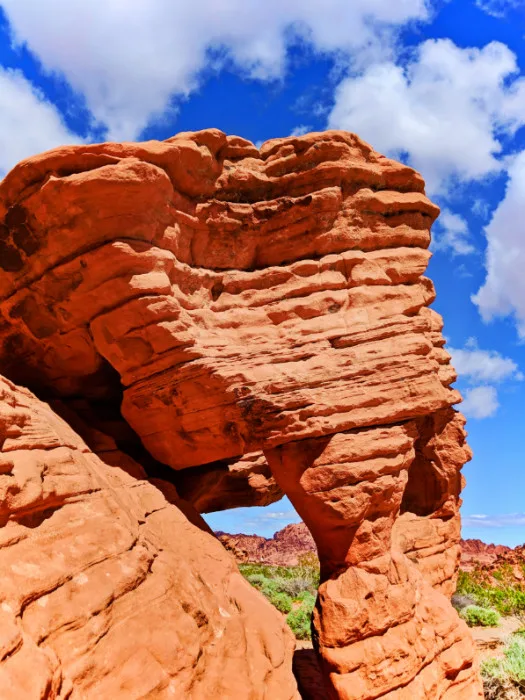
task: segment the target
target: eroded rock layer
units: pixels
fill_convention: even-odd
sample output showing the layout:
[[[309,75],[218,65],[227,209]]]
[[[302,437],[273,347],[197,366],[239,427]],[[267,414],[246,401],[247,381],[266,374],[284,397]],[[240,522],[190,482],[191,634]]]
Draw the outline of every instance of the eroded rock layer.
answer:
[[[128,475],[131,468],[139,474],[141,467],[115,449],[107,462],[94,455],[73,430],[47,406],[3,378],[0,382],[0,622],[0,697],[4,700],[99,700],[103,698],[258,698],[297,698],[291,667],[292,637],[279,614],[241,577],[234,562],[195,512],[188,520],[173,489],[162,492],[146,480]]]
[[[423,276],[429,257],[430,227],[439,210],[425,197],[423,179],[411,169],[385,158],[350,133],[329,132],[269,141],[258,150],[248,141],[209,130],[179,135],[165,142],[60,148],[20,164],[0,185],[0,293],[1,304],[0,357],[4,373],[47,397],[73,398],[118,407],[153,459],[177,471],[217,464],[247,463],[245,455],[263,451],[272,472],[257,480],[260,499],[287,494],[311,531],[321,557],[322,581],[314,622],[315,638],[331,697],[358,700],[416,698],[470,700],[481,695],[470,636],[443,593],[451,593],[458,563],[460,468],[469,457],[461,416],[450,407],[459,401],[438,315],[428,308],[435,296],[431,282]],[[233,505],[229,478],[209,478],[211,494],[188,487],[203,510]],[[233,490],[245,504],[253,490],[248,486]]]

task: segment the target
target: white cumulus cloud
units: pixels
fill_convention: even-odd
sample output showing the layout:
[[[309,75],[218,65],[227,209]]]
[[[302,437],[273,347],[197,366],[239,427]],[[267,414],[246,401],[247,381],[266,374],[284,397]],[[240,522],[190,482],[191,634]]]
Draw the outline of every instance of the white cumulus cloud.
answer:
[[[311,127],[307,125],[298,125],[298,126],[294,128],[290,134],[290,136],[301,136],[311,131]]]
[[[468,389],[464,394],[464,399],[461,405],[461,411],[469,418],[481,419],[493,416],[499,407],[497,392],[495,388],[491,386],[479,386]]]
[[[514,133],[525,121],[525,79],[516,77],[518,73],[516,57],[507,46],[495,41],[482,48],[460,48],[448,39],[423,41],[405,68],[390,61],[372,65],[360,75],[345,78],[337,88],[334,106],[329,119],[330,127],[355,131],[381,151],[398,158],[406,155],[412,165],[422,172],[431,193],[446,194],[449,187],[457,179],[467,181],[479,180],[502,170],[502,164],[498,158],[502,150],[501,135]]]
[[[486,265],[486,280],[473,299],[485,321],[513,314],[516,320],[518,332],[521,338],[525,338],[525,189],[525,150],[511,162],[508,171],[509,178],[504,198],[498,206],[485,230],[487,238]]]
[[[505,357],[496,351],[478,349],[476,338],[470,338],[465,347],[461,348],[447,347],[452,359],[452,363],[458,373],[459,377],[472,386],[463,392],[464,399],[460,409],[469,418],[483,419],[494,415],[499,407],[498,392],[494,384],[512,381],[522,381],[524,377],[517,364],[511,358]]]
[[[517,364],[510,358],[505,357],[496,351],[477,349],[475,341],[471,340],[467,347],[460,349],[451,347],[447,348],[452,357],[452,363],[461,378],[465,379],[472,383],[497,383],[507,380],[516,380],[520,381],[524,378]]]
[[[307,41],[318,52],[367,58],[390,52],[392,30],[408,21],[427,18],[427,0],[308,0],[264,0],[192,0],[91,0],[85,3],[65,0],[1,0],[0,5],[6,13],[18,43],[24,43],[40,60],[45,70],[62,74],[73,88],[84,95],[88,106],[97,121],[107,126],[109,139],[135,139],[155,116],[164,113],[174,95],[187,95],[198,86],[199,72],[210,64],[228,60],[252,77],[265,80],[282,78],[286,68],[287,49],[291,41]]]
[[[19,161],[36,153],[67,143],[80,142],[81,138],[72,134],[64,124],[58,111],[19,71],[0,69],[0,179]]]

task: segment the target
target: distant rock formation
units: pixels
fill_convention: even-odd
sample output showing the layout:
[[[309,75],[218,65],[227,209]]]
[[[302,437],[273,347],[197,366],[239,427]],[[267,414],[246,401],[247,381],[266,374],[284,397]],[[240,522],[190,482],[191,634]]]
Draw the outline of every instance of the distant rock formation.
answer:
[[[298,697],[291,669],[291,643],[281,619],[240,578],[233,560],[202,525],[197,512],[273,501],[286,493],[313,536],[321,561],[321,583],[313,621],[314,637],[329,697],[351,700],[473,700],[482,696],[471,637],[450,604],[459,562],[461,467],[470,458],[461,415],[452,408],[461,398],[450,386],[456,376],[444,348],[441,317],[429,308],[435,296],[432,283],[423,276],[429,257],[430,227],[439,209],[425,197],[423,179],[410,168],[383,157],[351,133],[333,131],[268,141],[260,147],[210,128],[159,142],[89,145],[60,148],[22,162],[0,183],[0,367],[6,381],[0,427],[4,431],[2,483],[2,547],[0,687],[15,696],[50,700],[139,697],[223,698],[287,700]],[[23,385],[53,405],[55,413],[15,385]],[[195,508],[176,495],[177,486]]]
[[[525,584],[525,544],[512,548],[502,545],[486,544],[479,540],[461,540],[462,551],[461,562],[461,569],[465,571],[477,571],[487,574],[490,578],[495,573],[505,573],[506,583]],[[498,583],[497,578],[493,582]]]
[[[499,555],[505,555],[513,550],[509,547],[502,545],[487,544],[478,539],[462,539],[460,543],[461,549],[461,558],[460,565],[463,570],[468,571],[472,570],[478,566],[489,566],[496,561]]]
[[[303,555],[317,552],[315,543],[311,534],[304,523],[289,524],[279,531],[271,539],[255,535],[231,534],[220,532],[215,533],[227,550],[231,551],[239,562],[255,562],[279,566],[296,566]]]

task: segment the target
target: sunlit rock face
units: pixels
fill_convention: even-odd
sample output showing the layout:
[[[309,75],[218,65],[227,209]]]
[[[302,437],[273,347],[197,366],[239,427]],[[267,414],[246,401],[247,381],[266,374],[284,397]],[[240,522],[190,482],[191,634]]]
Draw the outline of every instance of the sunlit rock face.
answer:
[[[280,622],[249,589],[231,593],[229,579],[241,586],[230,559],[199,525],[195,511],[177,495],[173,485],[200,511],[271,502],[286,493],[309,528],[321,558],[322,578],[313,626],[329,697],[359,700],[385,699],[468,700],[482,697],[470,636],[449,603],[458,565],[460,470],[469,457],[461,415],[451,407],[459,401],[438,315],[428,308],[434,297],[433,284],[423,276],[429,257],[430,227],[439,210],[425,197],[423,179],[411,169],[381,156],[351,133],[331,131],[268,141],[259,150],[249,142],[213,129],[140,144],[107,144],[56,149],[17,165],[0,186],[0,356],[5,376],[60,404],[62,416],[82,405],[82,421],[111,439],[121,457],[104,465],[124,469],[131,494],[145,489],[163,504],[134,517],[139,531],[153,516],[163,534],[151,545],[164,553],[165,541],[176,550],[169,571],[180,566],[201,582],[190,594],[177,583],[175,601],[187,616],[202,585],[211,588],[210,606],[228,613],[193,615],[183,649],[202,647],[218,665],[198,653],[176,669],[160,664],[165,684],[146,689],[150,697],[292,698],[289,639]],[[146,674],[132,658],[150,658],[138,648],[118,649],[119,661],[106,668],[101,644],[119,643],[117,630],[141,605],[141,583],[128,583],[129,609],[109,616],[103,640],[87,635],[72,660],[72,643],[59,641],[66,632],[43,633],[25,624],[19,608],[13,607],[14,626],[37,652],[54,661],[50,697],[65,697],[68,679],[81,677],[90,690],[105,678],[113,697],[146,697],[138,685]],[[240,675],[251,657],[260,675],[248,676],[245,689],[216,694],[232,668]],[[61,537],[56,538],[58,590],[77,575]],[[140,629],[174,640],[175,612],[158,621],[144,614]],[[186,518],[199,540],[180,548],[176,519]],[[34,583],[26,597],[43,612],[41,583]],[[223,618],[238,626],[236,643],[216,626]],[[67,497],[54,518],[67,508],[80,513],[84,498]],[[106,517],[113,522],[130,519],[124,501]],[[92,435],[83,438],[103,463],[104,445]],[[7,499],[4,530],[19,521]],[[3,666],[8,679],[16,679],[9,668],[18,655],[12,652]],[[65,614],[67,594],[57,598],[57,615]],[[242,601],[232,614],[221,596]],[[209,565],[209,558],[225,562],[226,574]],[[53,519],[38,523],[30,535],[35,538]],[[16,561],[15,542],[4,551]],[[68,613],[78,623],[80,604]],[[110,585],[106,596],[120,598]],[[270,633],[274,646],[261,641]]]

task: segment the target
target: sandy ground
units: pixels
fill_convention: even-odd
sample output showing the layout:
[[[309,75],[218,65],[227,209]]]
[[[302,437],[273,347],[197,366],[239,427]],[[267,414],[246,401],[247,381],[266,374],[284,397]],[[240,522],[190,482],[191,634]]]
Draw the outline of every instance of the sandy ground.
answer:
[[[523,624],[520,620],[514,617],[506,617],[501,619],[500,625],[496,628],[476,627],[471,629],[472,634],[479,652],[480,660],[491,657],[497,657],[502,655],[502,650],[505,643],[511,634],[517,631]]]

